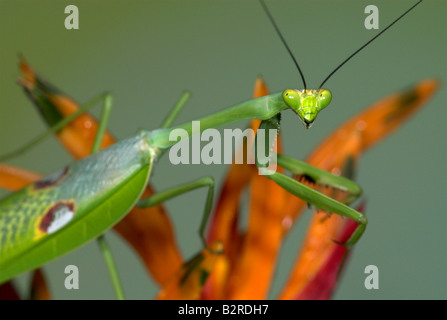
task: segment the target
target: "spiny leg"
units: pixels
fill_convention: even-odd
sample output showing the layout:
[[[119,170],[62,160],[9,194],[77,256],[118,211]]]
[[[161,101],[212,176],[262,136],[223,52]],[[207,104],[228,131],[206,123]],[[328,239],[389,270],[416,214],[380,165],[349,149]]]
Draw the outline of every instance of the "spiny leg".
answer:
[[[367,220],[364,215],[343,203],[327,196],[283,174],[274,171],[268,170],[269,163],[261,164],[258,160],[258,149],[257,151],[258,142],[254,142],[256,147],[255,153],[256,163],[258,167],[266,172],[266,177],[272,180],[288,192],[316,207],[326,211],[350,218],[359,224],[352,235],[344,244],[349,248],[357,242],[366,228]],[[353,182],[345,178],[334,175],[309,165],[285,156],[278,155],[277,159],[279,165],[296,174],[306,174],[314,180],[321,184],[337,188],[350,193],[349,202],[361,195],[361,189]],[[280,116],[275,116],[274,118],[262,121],[258,130],[262,129],[265,130],[266,144],[269,144],[269,134],[271,129],[279,130]],[[266,147],[265,150],[270,150],[270,147]],[[256,139],[259,139],[257,134]]]
[[[336,175],[308,164],[308,163],[284,155],[278,154],[277,157],[278,165],[296,175],[305,177],[312,182],[321,186],[330,187],[347,193],[348,195],[343,201],[343,203],[347,204],[351,203],[361,196],[362,192],[360,186],[353,181],[345,177]]]
[[[158,205],[172,198],[190,191],[203,187],[207,187],[208,191],[204,211],[199,229],[199,233],[204,249],[213,254],[223,254],[223,249],[220,243],[216,245],[215,243],[208,246],[205,237],[205,230],[211,211],[214,192],[214,179],[211,177],[204,177],[160,192],[159,192],[145,199],[140,200],[137,204],[138,207],[149,207]],[[197,254],[184,263],[182,267],[186,270],[181,282],[185,282],[191,273],[199,266],[203,259],[203,251]]]
[[[145,199],[140,200],[137,204],[138,207],[148,207],[155,206],[177,196],[196,189],[203,187],[207,187],[208,191],[203,215],[200,226],[199,231],[199,235],[205,248],[207,247],[204,233],[211,211],[214,192],[214,179],[211,177],[203,177],[187,183],[162,191],[155,194]]]
[[[352,219],[359,224],[350,238],[344,244],[345,246],[350,247],[356,243],[363,233],[366,227],[367,221],[366,217],[361,213],[350,207],[319,192],[281,173],[276,172],[266,177],[274,181],[284,189],[290,193],[311,204],[318,208],[319,208],[328,212],[335,213],[341,216],[347,217]]]

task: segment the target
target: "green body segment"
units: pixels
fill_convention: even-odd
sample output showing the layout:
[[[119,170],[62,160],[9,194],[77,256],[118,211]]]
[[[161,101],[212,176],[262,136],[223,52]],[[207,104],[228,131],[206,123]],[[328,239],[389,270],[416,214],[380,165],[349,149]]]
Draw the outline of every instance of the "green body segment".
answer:
[[[239,121],[255,119],[264,120],[270,119],[282,111],[289,108],[286,104],[282,96],[282,93],[277,93],[250,100],[244,102],[211,115],[196,120],[200,122],[200,130],[219,127]],[[170,134],[173,129],[184,129],[189,137],[194,133],[191,121],[186,123],[172,128],[159,129],[152,131],[150,142],[152,146],[162,149],[166,149],[178,142],[170,139]]]
[[[0,203],[0,284],[14,276],[37,267],[85,243],[101,234],[121,219],[128,212],[138,199],[147,183],[156,153],[148,144],[149,132],[145,131],[134,137],[122,141],[89,157],[79,161],[3,199]]]

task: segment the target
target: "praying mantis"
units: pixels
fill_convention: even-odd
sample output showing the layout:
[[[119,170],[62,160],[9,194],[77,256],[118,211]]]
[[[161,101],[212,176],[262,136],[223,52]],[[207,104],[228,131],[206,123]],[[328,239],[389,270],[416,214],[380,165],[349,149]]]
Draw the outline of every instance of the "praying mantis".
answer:
[[[321,115],[320,117],[322,117]],[[313,127],[312,129],[314,129]]]

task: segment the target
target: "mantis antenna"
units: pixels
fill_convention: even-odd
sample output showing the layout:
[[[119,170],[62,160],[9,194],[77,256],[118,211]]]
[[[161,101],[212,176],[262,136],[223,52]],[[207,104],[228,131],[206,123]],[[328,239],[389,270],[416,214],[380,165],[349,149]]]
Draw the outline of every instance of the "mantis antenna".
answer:
[[[265,0],[259,0],[263,8],[270,20],[280,38],[288,52],[295,64],[300,74],[301,78],[303,82],[304,90],[307,88],[304,76],[301,69],[294,56],[286,42],[279,29],[269,10],[266,5],[264,1]]]
[[[340,64],[328,75],[324,81],[320,84],[319,89],[321,89],[323,85],[327,82],[328,79],[332,77],[333,74],[337,71],[347,62],[372,42],[386,31],[398,21],[402,18],[408,13],[412,10],[424,0],[419,0],[419,1],[406,11],[400,16],[395,20],[379,33],[376,35],[357,50],[353,53]]]

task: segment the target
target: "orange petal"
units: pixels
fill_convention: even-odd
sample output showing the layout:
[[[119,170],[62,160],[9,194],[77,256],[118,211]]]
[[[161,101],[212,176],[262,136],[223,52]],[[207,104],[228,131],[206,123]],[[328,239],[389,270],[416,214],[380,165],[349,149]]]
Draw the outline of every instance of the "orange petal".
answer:
[[[230,168],[220,193],[217,205],[211,219],[210,227],[208,237],[208,241],[222,241],[225,254],[218,257],[218,261],[204,290],[203,299],[223,299],[226,294],[227,277],[239,258],[240,246],[242,242],[242,236],[237,228],[241,194],[253,178],[259,174],[256,166],[247,164],[244,160],[244,164],[233,164]],[[253,95],[254,99],[268,94],[268,90],[266,85],[262,78],[258,77],[255,84]],[[252,120],[251,124],[251,128],[256,131],[259,126],[260,120]],[[251,150],[253,141],[248,141],[247,146],[247,150]],[[238,151],[240,153],[245,151],[242,146]]]
[[[272,181],[262,176],[257,175],[252,179],[251,188],[250,209],[249,224],[247,232],[244,238],[242,249],[229,280],[227,296],[228,299],[265,299],[267,296],[280,247],[283,233],[283,210],[285,202],[285,194],[283,190]]]
[[[257,174],[254,168],[246,164],[234,164],[231,167],[220,193],[216,208],[212,216],[208,235],[207,242],[220,241],[224,249],[224,253],[218,257],[217,267],[213,270],[204,292],[204,299],[223,299],[224,295],[224,287],[227,283],[227,279],[232,263],[237,257],[241,240],[241,236],[237,227],[238,223],[238,216],[241,193],[248,184],[253,174]]]
[[[264,299],[266,298],[272,277],[274,271],[283,233],[283,209],[285,202],[285,193],[283,189],[270,180],[263,176],[258,174],[255,164],[250,166],[257,171],[251,178],[251,187],[249,221],[248,229],[243,239],[242,247],[235,263],[228,281],[227,293],[226,298],[231,299]],[[255,95],[262,94],[268,94],[268,90],[262,80],[258,77],[255,88]],[[257,128],[261,121],[252,121],[252,128]],[[278,137],[278,153],[281,153],[281,143]],[[277,171],[281,171],[280,167]]]
[[[42,176],[38,174],[15,167],[8,165],[0,164],[0,187],[12,191],[16,191],[22,188],[32,182],[39,180]]]
[[[20,79],[19,82],[27,94],[34,103],[49,126],[53,125],[58,121],[67,116],[75,112],[79,109],[79,105],[56,88],[38,76],[23,59],[20,63],[20,68],[25,77],[24,79]],[[90,154],[98,126],[96,119],[88,114],[84,113],[65,126],[65,127],[55,134],[61,142],[76,160],[82,158]],[[101,147],[105,147],[114,143],[115,139],[106,131]]]
[[[130,243],[140,256],[149,272],[158,283],[162,285],[166,283],[184,262],[175,241],[175,235],[168,216],[162,205],[149,208],[142,208],[134,207],[127,215],[127,216],[114,226],[115,230]],[[142,198],[147,197],[154,192],[148,187],[144,193]]]
[[[331,249],[327,254],[324,264],[321,264],[316,273],[307,275],[311,280],[307,282],[305,287],[300,290],[299,293],[292,297],[292,299],[301,300],[326,300],[330,298],[336,285],[340,266],[342,262],[346,263],[347,256],[345,256],[347,248],[337,244],[333,244]],[[341,243],[347,241],[354,231],[358,224],[351,220],[346,219],[340,223],[342,227],[340,231],[340,237],[336,240]]]
[[[165,300],[195,300],[200,299],[204,285],[215,265],[218,257],[221,253],[223,247],[219,241],[214,242],[207,248],[183,265],[167,284],[162,289],[156,299]]]
[[[253,175],[257,173],[257,170],[251,166],[244,164],[234,164],[231,167],[223,186],[219,196],[215,211],[212,216],[210,224],[208,239],[209,242],[216,241],[221,241],[226,252],[230,249],[234,239],[233,236],[237,235],[236,225],[237,226],[240,197],[243,190],[248,184]]]
[[[36,269],[33,274],[32,284],[31,289],[31,295],[30,299],[33,300],[51,300],[51,296],[44,276],[41,270],[42,269]]]
[[[155,280],[161,284],[173,274],[182,263],[182,258],[176,243],[171,223],[163,207],[157,206],[152,208],[140,209],[134,209],[122,220],[115,226],[115,230],[123,236],[135,249],[141,257]],[[43,101],[47,111],[52,117],[66,117],[79,109],[79,105],[53,86],[39,77],[23,59],[19,65],[25,78],[19,81],[26,92],[37,105],[40,110],[41,108],[37,101]],[[77,159],[85,157],[89,155],[97,131],[98,123],[90,114],[84,113],[58,132],[56,135],[69,152]],[[109,133],[105,133],[101,148],[107,147],[116,141]],[[149,185],[144,194],[144,198],[154,193]]]
[[[344,253],[346,248],[334,242],[334,240],[344,243],[354,231],[357,224],[352,219],[343,219],[340,215],[332,214],[329,218],[325,212],[318,214],[314,214],[298,259],[296,260],[295,264],[283,290],[279,296],[279,299],[329,299],[332,292],[335,288],[337,276]]]
[[[265,82],[261,76],[258,76],[255,82],[255,84],[253,92],[253,98],[258,98],[269,94],[269,91],[267,86]],[[255,121],[259,121],[261,120],[257,120]]]

